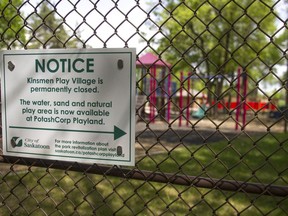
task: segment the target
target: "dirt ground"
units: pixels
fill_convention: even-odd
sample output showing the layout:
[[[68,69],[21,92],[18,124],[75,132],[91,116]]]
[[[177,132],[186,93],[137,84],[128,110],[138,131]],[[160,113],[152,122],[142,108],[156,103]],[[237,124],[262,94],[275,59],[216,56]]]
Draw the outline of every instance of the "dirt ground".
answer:
[[[256,119],[247,123],[244,129],[239,126],[238,130],[235,130],[235,121],[231,118],[226,119],[203,119],[199,120],[195,119],[190,120],[190,124],[186,125],[186,121],[182,119],[182,126],[179,126],[179,120],[173,121],[169,123],[162,121],[155,121],[154,123],[138,122],[135,127],[136,139],[135,146],[136,162],[138,158],[144,157],[148,153],[145,151],[149,150],[149,154],[157,154],[167,152],[176,146],[182,143],[186,145],[193,144],[202,144],[214,142],[221,140],[228,140],[242,136],[248,136],[263,135],[270,132],[275,133],[284,132],[284,122],[283,120],[276,123],[272,121],[263,121]],[[4,170],[8,171],[12,165],[8,164],[0,163],[0,166],[2,171]],[[12,170],[17,170],[25,168],[24,166],[14,165]],[[0,155],[2,155],[2,140],[0,137]],[[0,156],[0,162],[2,159]]]
[[[145,150],[149,149],[149,154],[156,154],[170,150],[180,143],[185,143],[185,145],[194,144],[201,144],[214,142],[222,140],[230,140],[242,136],[250,136],[263,135],[270,132],[273,133],[280,133],[284,131],[284,122],[283,120],[276,123],[272,121],[263,121],[256,119],[247,123],[244,129],[239,126],[237,131],[235,128],[235,121],[232,119],[213,120],[215,119],[201,119],[203,120],[192,119],[188,125],[186,125],[186,121],[182,119],[182,126],[179,126],[179,122],[178,120],[169,124],[163,121],[157,121],[148,124],[144,122],[140,122],[136,124],[136,142],[135,146],[136,150],[136,158],[145,156]]]

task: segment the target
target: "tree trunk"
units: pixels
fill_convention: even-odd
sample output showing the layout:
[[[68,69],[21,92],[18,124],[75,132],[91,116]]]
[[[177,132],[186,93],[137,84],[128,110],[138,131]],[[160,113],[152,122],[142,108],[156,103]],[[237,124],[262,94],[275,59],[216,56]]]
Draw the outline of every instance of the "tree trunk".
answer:
[[[216,83],[215,90],[215,94],[214,99],[215,97],[214,102],[215,100],[214,112],[217,117],[219,113],[218,105],[219,101],[223,100],[222,99],[222,96],[221,96],[223,88],[224,79],[225,78],[221,77],[217,79],[215,83]]]
[[[232,96],[231,92],[229,89],[228,95],[227,108],[229,112],[231,108]],[[234,71],[231,76],[230,82],[234,81],[235,76],[234,75]]]

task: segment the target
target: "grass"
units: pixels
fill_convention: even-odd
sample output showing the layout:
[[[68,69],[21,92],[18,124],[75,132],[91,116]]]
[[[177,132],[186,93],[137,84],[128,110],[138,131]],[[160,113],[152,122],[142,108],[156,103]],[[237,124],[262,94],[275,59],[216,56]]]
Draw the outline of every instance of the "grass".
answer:
[[[162,154],[152,157],[146,157],[138,163],[139,169],[150,170],[155,170],[159,169],[163,172],[173,173],[178,172],[188,175],[197,176],[208,176],[214,178],[236,179],[240,181],[245,181],[265,183],[269,184],[270,183],[281,185],[287,185],[288,179],[288,172],[287,168],[288,160],[288,139],[286,134],[281,134],[273,135],[269,134],[262,137],[251,138],[243,137],[238,137],[233,141],[220,141],[216,143],[211,143],[204,145],[180,145],[172,150],[171,150],[169,154]]]
[[[204,215],[254,215],[283,215],[288,214],[288,202],[287,198],[214,190],[200,188],[135,180],[81,173],[77,172],[38,168],[29,168],[20,172],[0,172],[0,202],[0,215],[54,215],[112,215],[116,212],[116,215]],[[288,144],[287,135],[283,134],[273,135],[269,134],[264,137],[239,137],[231,142],[223,141],[203,145],[183,144],[176,147],[168,153],[153,154],[140,160],[137,165],[139,169],[182,174],[196,176],[208,176],[214,178],[236,179],[242,181],[269,183],[287,186],[288,178]]]

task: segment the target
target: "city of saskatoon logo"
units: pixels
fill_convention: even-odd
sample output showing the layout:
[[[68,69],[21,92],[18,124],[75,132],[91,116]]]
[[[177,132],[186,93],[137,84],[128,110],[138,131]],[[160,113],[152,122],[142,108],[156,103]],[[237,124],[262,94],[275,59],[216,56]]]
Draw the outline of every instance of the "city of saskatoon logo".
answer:
[[[11,145],[13,148],[17,147],[21,147],[23,144],[23,142],[21,138],[19,137],[13,137],[11,140]]]

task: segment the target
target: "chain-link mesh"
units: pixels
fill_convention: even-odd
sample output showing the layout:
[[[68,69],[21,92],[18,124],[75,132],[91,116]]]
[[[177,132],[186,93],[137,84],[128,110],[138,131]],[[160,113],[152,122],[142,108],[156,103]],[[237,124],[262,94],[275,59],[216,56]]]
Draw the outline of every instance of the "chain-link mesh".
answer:
[[[287,25],[288,3],[284,0],[253,0],[157,1],[121,0],[114,1],[78,0],[48,1],[26,0],[0,1],[0,45],[1,49],[58,48],[86,48],[137,47],[137,61],[136,150],[136,167],[103,166],[98,164],[90,165],[86,164],[2,156],[0,167],[0,215],[288,215],[288,144],[287,127],[288,117]]]

